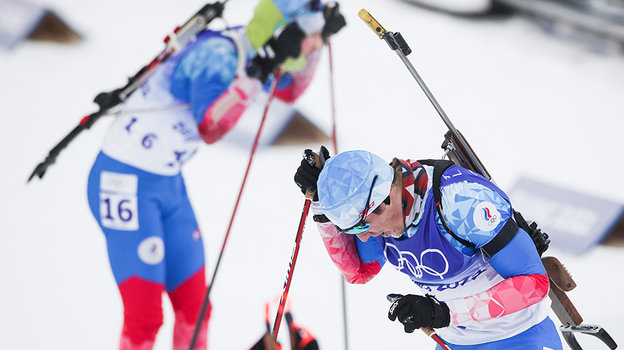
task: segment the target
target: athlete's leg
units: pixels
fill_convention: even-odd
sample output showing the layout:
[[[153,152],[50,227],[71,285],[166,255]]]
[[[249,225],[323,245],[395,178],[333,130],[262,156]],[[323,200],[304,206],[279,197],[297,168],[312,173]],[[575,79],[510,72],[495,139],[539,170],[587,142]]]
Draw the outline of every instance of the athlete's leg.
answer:
[[[97,168],[98,161],[89,178],[89,204],[96,219],[105,233],[110,264],[114,276],[118,285],[124,307],[124,319],[119,349],[152,349],[157,333],[163,321],[163,316],[161,303],[165,277],[163,231],[159,206],[155,200],[141,193],[141,178],[135,174],[108,172]]]
[[[140,219],[141,224],[140,230],[122,232],[103,228],[106,236],[109,258],[112,270],[119,287],[124,307],[124,320],[120,344],[120,349],[151,349],[155,341],[157,333],[163,322],[162,301],[162,293],[164,289],[165,271],[164,260],[165,248],[162,237],[162,227],[159,221],[160,215],[157,205],[153,202],[141,203],[140,215],[144,217]]]
[[[206,291],[203,241],[192,209],[182,183],[181,197],[176,208],[164,216],[165,242],[167,249],[166,259],[167,271],[167,279],[166,288],[173,307],[175,318],[173,345],[174,350],[188,349]],[[210,304],[209,304],[200,329],[196,343],[195,349],[207,349],[207,336],[208,322],[210,315]]]
[[[175,313],[175,321],[173,339],[173,349],[176,350],[188,349],[196,326],[197,319],[203,300],[206,289],[205,274],[203,267],[173,291],[168,293],[170,299]],[[206,310],[194,348],[203,350],[207,348],[207,338],[208,326],[211,310],[211,306],[209,302]]]
[[[153,348],[158,331],[163,322],[163,316],[161,302],[162,299],[163,285],[145,280],[134,276],[118,285],[120,291],[124,307],[124,318],[119,347],[120,350],[148,350]]]

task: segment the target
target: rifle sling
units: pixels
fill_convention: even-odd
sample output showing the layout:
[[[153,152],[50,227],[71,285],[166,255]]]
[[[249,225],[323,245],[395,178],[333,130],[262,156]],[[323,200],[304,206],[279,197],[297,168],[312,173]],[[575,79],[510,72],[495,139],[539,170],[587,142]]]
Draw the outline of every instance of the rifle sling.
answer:
[[[450,229],[443,215],[442,209],[440,185],[442,174],[451,166],[455,164],[449,160],[437,160],[427,159],[418,161],[422,164],[432,166],[434,167],[433,182],[432,188],[433,190],[435,205],[442,223],[446,231],[454,238],[465,246],[472,248],[475,248],[475,244],[459,237]],[[493,239],[484,246],[480,248],[487,257],[491,258],[508,244],[515,236],[519,228],[517,223],[511,218],[509,218],[503,227]]]

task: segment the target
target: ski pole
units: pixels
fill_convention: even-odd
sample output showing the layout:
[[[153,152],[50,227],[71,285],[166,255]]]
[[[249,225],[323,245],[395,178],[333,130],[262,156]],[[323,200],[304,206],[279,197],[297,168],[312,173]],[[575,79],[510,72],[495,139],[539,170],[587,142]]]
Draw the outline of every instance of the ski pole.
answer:
[[[439,337],[434,329],[430,327],[422,327],[421,330],[430,337],[444,350],[453,350]],[[391,294],[387,296],[387,300],[392,303],[393,303],[400,298]]]
[[[283,289],[282,295],[281,295],[273,328],[273,335],[276,340],[277,338],[289,291],[299,250],[306,219],[315,193],[314,191],[308,190],[305,194],[305,201],[295,239],[295,244],[291,256],[286,278]],[[314,153],[310,152],[305,154],[305,159],[311,166],[315,166],[322,169],[323,164],[321,158]]]
[[[281,295],[273,328],[273,335],[276,340],[277,338],[287,299],[298,254],[300,248],[300,244],[305,223],[314,193],[308,190],[306,197],[296,236],[295,239],[295,243],[288,268],[287,275],[284,285],[282,295]]]
[[[223,255],[231,230],[237,210],[249,172],[255,152],[257,148],[262,130],[265,122],[268,111],[275,94],[281,72],[281,68],[278,68],[271,86],[268,100],[265,106],[259,128],[255,137],[247,166],[242,182],[225,235],[217,261],[213,273],[211,280],[206,291],[189,348],[189,350],[193,350],[195,344],[201,327],[201,323],[204,317],[209,301],[209,296],[213,286]]]
[[[433,328],[427,327],[423,327],[425,328],[421,328],[423,332],[433,339],[443,350],[452,350],[437,334]]]
[[[334,154],[338,153],[337,139],[336,120],[335,95],[333,65],[333,54],[330,39],[328,36],[327,41],[329,65],[330,85],[331,121],[332,119],[332,141]],[[343,309],[343,318],[344,340],[344,344],[345,350],[349,350],[348,328],[347,315],[346,292],[346,284],[344,276],[340,275],[341,285],[341,294]]]
[[[142,67],[135,75],[130,78],[125,86],[108,92],[99,93],[93,101],[98,105],[99,110],[82,118],[78,124],[56,145],[49,151],[45,159],[37,165],[29,177],[27,183],[36,176],[42,178],[50,165],[56,162],[56,159],[62,150],[70,144],[83,130],[88,129],[101,117],[108,114],[109,110],[125,101],[129,96],[151,76],[157,67],[183,48],[186,44],[195,39],[196,35],[207,27],[212,20],[222,15],[225,3],[229,0],[206,4],[195,14],[181,26],[177,27],[172,34],[165,37],[164,41],[166,46],[150,63]]]
[[[334,81],[333,64],[333,60],[332,47],[330,42],[330,38],[327,38],[327,42],[329,63],[330,87],[330,97],[331,109],[332,131],[332,142],[334,151],[334,155],[338,153],[337,141],[336,120],[335,96]]]
[[[273,337],[272,333],[271,335],[271,330],[269,318],[269,304],[268,301],[265,305],[265,323],[266,327],[265,342],[265,349],[276,350],[276,343],[277,339]],[[267,347],[267,342],[269,343]]]
[[[289,312],[285,312],[284,318],[285,318],[289,329],[290,337],[291,350],[296,350],[297,341],[295,337],[295,332],[296,332],[293,318],[292,314]]]

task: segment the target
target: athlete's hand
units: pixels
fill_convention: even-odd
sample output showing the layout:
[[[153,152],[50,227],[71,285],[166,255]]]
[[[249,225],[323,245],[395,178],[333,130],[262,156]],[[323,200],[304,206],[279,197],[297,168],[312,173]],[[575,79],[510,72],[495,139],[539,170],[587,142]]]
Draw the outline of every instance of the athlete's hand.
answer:
[[[310,149],[306,149],[304,152],[303,158],[294,176],[294,180],[297,185],[304,194],[308,191],[315,192],[313,201],[318,201],[318,195],[316,194],[318,177],[325,161],[330,158],[329,151],[323,146],[321,146],[319,154],[317,154]],[[316,163],[320,162],[320,164]]]
[[[325,23],[321,32],[322,36],[324,42],[327,42],[327,38],[332,35],[336,33],[346,25],[346,21],[344,17],[339,10],[339,3],[334,3],[332,4],[327,4],[324,9],[323,14],[325,19]]]
[[[266,44],[259,48],[257,53],[246,70],[247,74],[252,77],[257,78],[264,82],[277,66],[282,64],[288,57],[297,58],[301,53],[301,44],[306,35],[295,21],[286,26],[277,38],[270,38]]]
[[[444,302],[440,302],[431,296],[422,296],[409,294],[404,296],[399,294],[389,294],[387,297],[389,301],[393,302],[388,313],[388,318],[392,321],[399,320],[404,326],[404,332],[411,333],[416,329],[424,327],[440,328],[449,326],[450,322],[450,314],[448,306]]]

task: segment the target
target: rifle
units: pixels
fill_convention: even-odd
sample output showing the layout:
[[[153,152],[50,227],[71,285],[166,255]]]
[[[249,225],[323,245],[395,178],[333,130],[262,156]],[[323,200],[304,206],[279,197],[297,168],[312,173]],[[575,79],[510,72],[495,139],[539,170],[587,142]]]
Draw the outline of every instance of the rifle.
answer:
[[[487,179],[492,180],[491,176],[464,137],[455,127],[406,56],[410,54],[411,50],[401,34],[397,32],[387,31],[363,8],[358,14],[380,38],[384,40],[403,62],[434,107],[448,128],[442,146],[444,153],[453,163],[480,174]],[[596,336],[611,349],[616,349],[617,345],[605,329],[598,325],[582,324],[583,319],[565,292],[575,289],[576,284],[567,270],[555,256],[542,257],[542,262],[548,275],[550,283],[549,296],[552,302],[551,307],[561,323],[559,329],[563,337],[572,350],[583,350],[575,338],[576,333],[586,334]],[[533,240],[541,256],[549,244],[548,236],[540,230],[535,222],[527,223],[518,212],[514,212],[514,216],[519,226],[526,230]]]
[[[155,68],[179,51],[196,38],[197,34],[204,30],[213,19],[222,16],[224,5],[228,0],[222,2],[208,3],[203,7],[181,26],[176,27],[173,32],[164,38],[165,48],[146,65],[141,68],[135,75],[129,78],[127,84],[120,88],[100,93],[93,100],[98,105],[99,110],[82,118],[78,124],[55,146],[51,149],[45,159],[37,165],[29,177],[27,182],[37,175],[41,180],[49,166],[56,162],[56,158],[67,145],[84,130],[89,128],[101,117],[108,114],[110,110],[123,102],[154,73]]]

